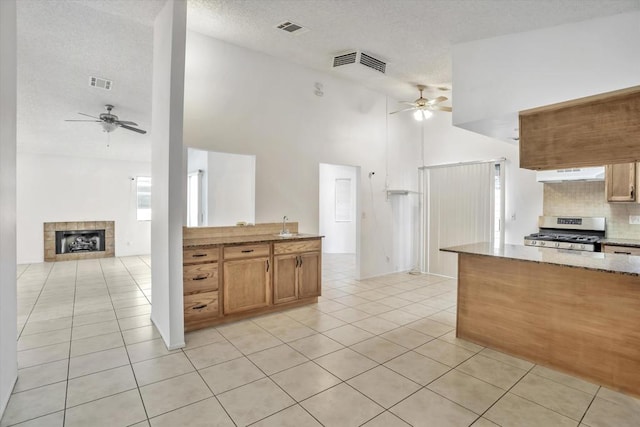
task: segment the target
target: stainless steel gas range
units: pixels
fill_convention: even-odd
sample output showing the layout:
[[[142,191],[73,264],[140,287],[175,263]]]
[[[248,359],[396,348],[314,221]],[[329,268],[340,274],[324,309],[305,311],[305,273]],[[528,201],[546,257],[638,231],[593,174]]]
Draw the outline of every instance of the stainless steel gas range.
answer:
[[[524,237],[524,244],[528,246],[548,247],[553,248],[581,251],[599,252],[601,249],[600,240],[604,238],[605,234],[605,218],[601,217],[562,217],[540,216],[538,222],[540,232]]]

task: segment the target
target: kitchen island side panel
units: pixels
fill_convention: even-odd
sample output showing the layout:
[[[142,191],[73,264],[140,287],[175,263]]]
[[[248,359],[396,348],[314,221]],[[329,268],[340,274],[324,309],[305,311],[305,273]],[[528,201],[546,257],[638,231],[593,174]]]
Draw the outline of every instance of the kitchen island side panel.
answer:
[[[640,397],[640,277],[632,275],[480,255],[459,253],[458,308],[457,336],[479,344],[530,360],[535,363],[560,370]]]

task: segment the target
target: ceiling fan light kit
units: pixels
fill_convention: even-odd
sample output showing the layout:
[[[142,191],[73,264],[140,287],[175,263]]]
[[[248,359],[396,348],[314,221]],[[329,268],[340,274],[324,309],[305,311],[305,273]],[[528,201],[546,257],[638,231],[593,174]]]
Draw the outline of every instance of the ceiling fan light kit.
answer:
[[[424,85],[416,85],[420,93],[419,98],[412,102],[408,101],[400,102],[410,107],[390,113],[388,114],[394,114],[407,111],[413,111],[414,120],[421,121],[431,118],[435,110],[451,112],[452,111],[451,107],[437,105],[442,102],[447,101],[448,97],[441,96],[431,99],[423,97],[423,91],[428,87]],[[447,88],[435,87],[439,90],[449,89]]]
[[[64,120],[71,122],[93,122],[100,123],[104,132],[108,133],[112,132],[118,128],[122,128],[142,134],[146,134],[146,131],[137,127],[137,123],[131,121],[119,120],[119,117],[112,113],[114,106],[110,104],[105,104],[106,113],[101,113],[98,118],[84,113],[78,113],[78,114],[92,118],[94,120]]]

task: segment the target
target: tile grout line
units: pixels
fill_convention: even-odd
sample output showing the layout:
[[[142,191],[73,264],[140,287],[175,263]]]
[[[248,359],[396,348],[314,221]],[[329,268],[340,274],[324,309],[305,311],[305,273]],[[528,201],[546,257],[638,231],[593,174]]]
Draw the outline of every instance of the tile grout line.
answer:
[[[99,261],[100,269],[102,273],[105,283],[114,314],[116,317],[116,321],[123,342],[123,346],[129,362],[129,367],[133,376],[136,386],[136,390],[138,391],[138,395],[144,411],[147,423],[149,419],[149,415],[143,398],[141,392],[137,377],[134,370],[129,353],[122,329],[121,330],[116,311],[115,306],[113,306],[113,301],[111,297],[111,293],[107,284],[106,277],[104,273],[104,269],[101,261]],[[125,264],[118,258],[120,262],[130,275],[129,269],[128,271]],[[137,287],[137,281],[136,284]]]
[[[69,348],[69,352],[67,368],[67,378],[65,386],[65,396],[63,410],[63,427],[66,423],[67,409],[67,404],[69,388],[69,381],[71,358],[72,347],[73,333],[73,326],[75,314],[75,306],[77,293],[78,281],[78,260],[74,261],[75,265],[74,290],[73,306],[71,320],[71,326]]]
[[[22,337],[22,334],[24,331],[28,322],[32,315],[46,285],[47,281],[48,281],[52,271],[55,264],[53,265],[52,265],[47,274],[43,282],[37,297],[33,304],[25,321],[18,336],[18,339]],[[24,274],[24,272],[20,275]]]

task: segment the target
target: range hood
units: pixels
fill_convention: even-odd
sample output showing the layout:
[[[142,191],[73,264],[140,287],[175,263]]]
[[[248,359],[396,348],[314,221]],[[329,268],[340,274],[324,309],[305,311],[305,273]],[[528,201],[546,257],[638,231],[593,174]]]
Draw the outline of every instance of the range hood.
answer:
[[[538,171],[536,178],[538,182],[546,182],[548,183],[570,181],[604,181],[605,177],[605,170],[604,165],[600,167],[593,167],[573,168],[553,170]]]

